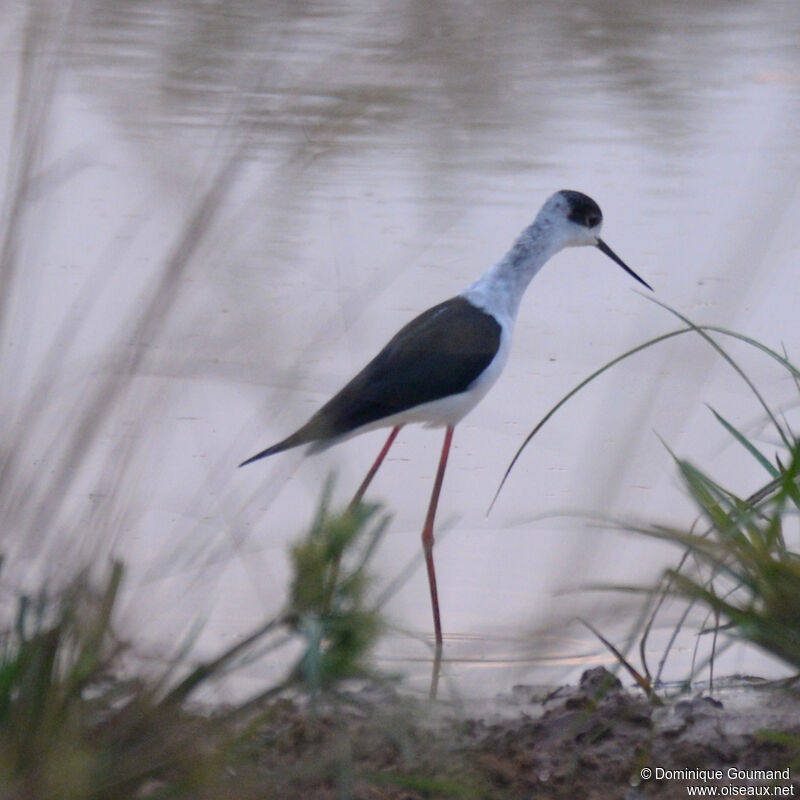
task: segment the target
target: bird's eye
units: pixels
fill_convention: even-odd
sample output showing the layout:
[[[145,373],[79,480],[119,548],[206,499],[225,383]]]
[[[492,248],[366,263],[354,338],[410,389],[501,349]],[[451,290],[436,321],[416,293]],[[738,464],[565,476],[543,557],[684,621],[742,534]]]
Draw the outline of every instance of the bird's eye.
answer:
[[[600,223],[601,219],[599,215],[591,213],[587,216],[586,221],[587,227],[592,228],[596,227]]]

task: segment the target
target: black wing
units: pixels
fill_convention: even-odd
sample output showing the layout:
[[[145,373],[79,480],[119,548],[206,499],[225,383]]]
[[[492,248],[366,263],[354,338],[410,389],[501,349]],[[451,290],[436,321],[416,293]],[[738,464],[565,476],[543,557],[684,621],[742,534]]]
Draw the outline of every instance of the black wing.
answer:
[[[280,451],[304,444],[335,439],[363,426],[428,402],[464,392],[492,361],[500,345],[501,326],[493,316],[475,306],[465,298],[458,296],[425,311],[402,328],[375,357],[342,389],[313,415],[307,423],[289,437],[244,462],[241,466]]]

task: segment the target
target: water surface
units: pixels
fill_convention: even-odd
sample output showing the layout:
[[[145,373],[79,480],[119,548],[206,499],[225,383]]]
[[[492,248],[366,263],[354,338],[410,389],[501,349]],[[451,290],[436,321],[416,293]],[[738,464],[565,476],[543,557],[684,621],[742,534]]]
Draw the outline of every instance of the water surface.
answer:
[[[310,460],[290,452],[237,472],[235,464],[295,429],[414,314],[462,289],[504,253],[550,192],[571,187],[595,196],[605,214],[604,239],[655,288],[657,297],[698,321],[732,327],[792,353],[797,347],[798,112],[800,105],[800,7],[782,2],[671,2],[493,3],[192,3],[156,0],[117,4],[98,1],[77,8],[63,38],[56,20],[51,39],[33,33],[63,49],[42,158],[46,180],[26,219],[23,276],[17,283],[2,354],[18,379],[2,388],[5,406],[22,415],[46,352],[57,354],[48,409],[20,449],[24,469],[46,476],[88,387],[109,374],[108,352],[136,355],[136,389],[105,416],[90,457],[71,476],[49,558],[73,546],[71,519],[104,520],[104,544],[130,564],[129,625],[147,646],[164,651],[193,620],[204,620],[199,652],[212,652],[277,610],[285,593],[287,546],[308,524],[328,474],[336,474],[335,498],[346,503],[383,442],[380,432],[359,437]],[[522,305],[509,366],[489,397],[458,427],[439,512],[438,573],[450,675],[464,692],[490,693],[523,679],[556,680],[608,656],[586,631],[566,624],[578,614],[621,636],[636,611],[609,594],[578,591],[585,584],[648,584],[677,556],[670,548],[577,519],[572,512],[690,525],[694,516],[663,442],[745,493],[760,486],[759,468],[729,445],[705,404],[739,425],[757,424],[762,411],[738,376],[699,338],[682,337],[629,360],[563,408],[522,456],[488,519],[485,513],[510,458],[533,425],[573,385],[617,353],[679,325],[601,254],[582,249],[562,253],[535,279]],[[369,493],[393,515],[376,561],[379,583],[387,584],[419,551],[419,533],[441,444],[441,432],[405,429]],[[121,320],[135,324],[200,194],[235,152],[238,170],[173,284],[164,323],[135,342],[115,339]],[[429,669],[430,612],[425,574],[419,568],[385,606],[395,631],[381,647],[381,664],[420,677]],[[25,8],[13,6],[3,22],[3,117],[11,121],[21,69]],[[794,387],[761,358],[732,346],[771,402],[789,402]],[[739,647],[727,652],[721,670],[768,673],[777,669]],[[687,637],[670,678],[685,675],[694,639]],[[23,501],[12,528],[22,538],[33,513]],[[664,635],[651,645],[657,661]]]

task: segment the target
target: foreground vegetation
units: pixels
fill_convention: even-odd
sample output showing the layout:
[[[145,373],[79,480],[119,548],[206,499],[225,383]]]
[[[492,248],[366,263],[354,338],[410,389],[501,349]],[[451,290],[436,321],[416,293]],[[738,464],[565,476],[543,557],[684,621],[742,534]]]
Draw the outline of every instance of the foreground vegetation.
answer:
[[[641,797],[684,797],[686,781],[641,781],[641,768],[656,764],[668,769],[730,770],[732,765],[761,770],[800,770],[800,697],[787,689],[764,685],[749,689],[761,695],[748,711],[726,712],[721,702],[699,697],[661,708],[640,692],[629,692],[603,667],[585,672],[579,686],[545,690],[521,686],[506,701],[506,717],[470,719],[407,696],[370,671],[366,654],[380,623],[362,591],[368,584],[365,566],[381,522],[373,509],[361,509],[356,516],[320,514],[310,533],[295,548],[292,598],[284,612],[213,661],[152,676],[125,679],[128,652],[114,634],[114,610],[124,572],[115,564],[100,591],[93,591],[83,577],[57,598],[23,599],[14,628],[3,632],[0,667],[0,797],[24,800],[127,798],[281,798],[285,800],[423,800],[427,798],[608,798],[624,787],[637,786]],[[253,650],[282,646],[288,640],[301,642],[300,654],[282,681],[241,704],[204,709],[192,699],[220,680]],[[784,778],[770,783],[789,786]]]
[[[344,679],[367,676],[367,654],[379,631],[379,616],[367,605],[367,564],[386,521],[375,506],[362,505],[347,514],[332,514],[324,502],[306,536],[293,547],[293,578],[286,608],[218,657],[187,670],[182,660],[160,674],[124,679],[130,667],[128,650],[115,634],[114,613],[125,571],[115,562],[98,590],[84,572],[55,595],[19,596],[14,624],[0,632],[0,797],[57,798],[197,797],[198,790],[226,792],[228,768],[264,719],[275,713],[268,699],[293,689],[310,697],[335,689]],[[261,654],[300,639],[302,652],[283,680],[239,705],[202,714],[192,708],[191,701],[258,649]]]
[[[763,431],[757,439],[745,434],[714,409],[710,410],[725,432],[765,471],[765,481],[746,497],[740,496],[686,459],[672,454],[685,487],[700,514],[690,529],[628,522],[618,523],[623,529],[677,544],[684,550],[676,566],[666,570],[658,587],[616,587],[628,591],[645,592],[653,608],[639,635],[640,670],[598,632],[599,636],[650,698],[655,698],[668,653],[663,653],[657,673],[651,673],[644,650],[650,631],[668,596],[688,600],[672,641],[695,605],[705,609],[713,623],[701,632],[714,635],[710,656],[701,665],[713,664],[720,632],[753,644],[800,670],[800,529],[797,522],[800,509],[800,441],[783,412],[796,406],[800,397],[791,398],[780,410],[771,406],[742,367],[720,343],[724,339],[737,341],[773,360],[791,379],[800,396],[800,370],[784,355],[744,335],[714,326],[696,325],[683,314],[658,301],[652,301],[680,319],[684,326],[638,345],[599,368],[564,396],[536,425],[518,449],[497,490],[495,501],[520,455],[542,428],[574,395],[582,391],[599,376],[626,359],[681,335],[697,335],[710,345],[749,388],[778,447],[772,457],[762,451]],[[689,687],[696,670],[686,679]]]

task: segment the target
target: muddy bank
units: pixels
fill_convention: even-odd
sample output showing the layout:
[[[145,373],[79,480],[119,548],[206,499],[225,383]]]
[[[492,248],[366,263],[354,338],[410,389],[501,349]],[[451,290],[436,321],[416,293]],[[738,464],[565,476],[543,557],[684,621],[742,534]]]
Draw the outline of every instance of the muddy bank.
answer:
[[[678,798],[703,793],[710,796],[800,796],[800,695],[789,688],[739,680],[712,696],[686,695],[655,705],[637,691],[625,689],[602,667],[584,673],[578,686],[547,690],[521,686],[478,714],[466,707],[458,710],[403,697],[386,689],[365,689],[319,705],[316,710],[287,699],[270,705],[231,774],[232,784],[260,786],[265,797],[395,800],[442,797],[531,798]]]

